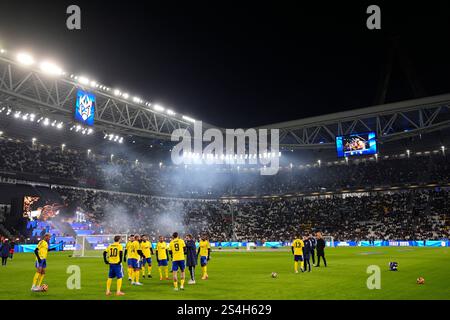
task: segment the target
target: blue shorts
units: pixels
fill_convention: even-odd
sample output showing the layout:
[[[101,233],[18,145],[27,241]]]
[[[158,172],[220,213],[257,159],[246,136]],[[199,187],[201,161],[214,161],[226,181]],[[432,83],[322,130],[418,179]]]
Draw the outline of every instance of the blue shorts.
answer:
[[[119,279],[123,278],[123,269],[121,264],[110,264],[109,273],[109,278],[115,278]]]
[[[130,266],[134,269],[138,269],[140,268],[140,264],[138,259],[131,258],[129,259],[128,260],[128,266]]]
[[[167,259],[163,259],[158,261],[158,266],[166,266],[168,265],[168,261]]]
[[[35,267],[37,268],[41,268],[45,269],[46,267],[46,259],[41,259],[41,260],[40,264],[38,260],[35,261]]]
[[[146,258],[144,258],[140,261],[142,261],[142,266],[145,266],[146,262],[150,267],[152,264],[152,258],[150,257]]]
[[[303,256],[301,255],[294,255],[294,260],[297,261],[303,261]]]
[[[200,262],[201,266],[203,266],[207,265],[207,256],[201,256],[200,258]]]
[[[179,267],[182,272],[185,270],[185,260],[180,260],[178,261],[172,261],[172,271],[176,272],[176,270],[177,272]]]

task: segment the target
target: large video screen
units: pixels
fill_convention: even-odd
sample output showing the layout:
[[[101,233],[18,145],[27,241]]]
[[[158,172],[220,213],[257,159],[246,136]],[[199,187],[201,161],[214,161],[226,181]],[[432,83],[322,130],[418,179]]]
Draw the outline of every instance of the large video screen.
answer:
[[[60,210],[63,206],[55,203],[47,204],[41,197],[37,196],[23,196],[23,217],[29,219],[30,221],[35,220],[41,220],[45,221],[58,215]]]
[[[336,137],[336,145],[337,153],[338,157],[345,157],[377,154],[377,147],[376,136],[375,132],[368,132],[366,133],[358,133]]]
[[[95,104],[96,102],[94,94],[80,89],[77,92],[76,104],[75,113],[75,120],[85,125],[91,126],[95,125],[94,124]]]

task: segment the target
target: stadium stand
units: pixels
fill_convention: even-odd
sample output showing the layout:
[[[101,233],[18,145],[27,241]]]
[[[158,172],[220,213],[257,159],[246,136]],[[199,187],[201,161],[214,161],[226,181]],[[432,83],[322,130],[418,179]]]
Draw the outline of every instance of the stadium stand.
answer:
[[[450,197],[447,189],[450,173],[447,157],[441,152],[386,156],[377,160],[373,158],[342,163],[315,164],[292,168],[283,168],[276,176],[262,176],[256,171],[238,172],[170,167],[156,168],[144,163],[136,163],[100,155],[88,157],[85,152],[48,146],[32,146],[20,140],[0,138],[0,178],[7,183],[3,196],[6,200],[14,195],[17,199],[30,194],[38,195],[49,204],[61,203],[60,215],[47,221],[28,221],[26,229],[10,225],[3,217],[0,232],[7,237],[14,236],[26,243],[35,241],[46,232],[51,232],[53,243],[61,241],[73,244],[77,235],[117,233],[147,233],[153,240],[160,234],[168,235],[175,229],[197,235],[206,231],[214,241],[288,241],[299,227],[307,232],[322,231],[338,240],[385,239],[440,239],[449,237],[449,213],[445,210],[449,207]],[[84,221],[73,220],[74,212],[83,212]],[[229,197],[240,197],[240,201],[230,201]],[[19,186],[16,181],[23,181],[25,185]],[[183,221],[176,226],[172,221]]]

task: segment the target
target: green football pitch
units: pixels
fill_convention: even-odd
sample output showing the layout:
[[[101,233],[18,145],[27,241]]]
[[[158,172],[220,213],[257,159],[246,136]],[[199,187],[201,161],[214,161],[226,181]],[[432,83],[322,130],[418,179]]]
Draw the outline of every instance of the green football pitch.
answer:
[[[197,285],[186,285],[184,291],[174,291],[172,281],[159,281],[158,268],[154,266],[152,279],[140,279],[145,285],[141,287],[131,286],[126,279],[122,290],[127,294],[123,297],[105,296],[105,285],[108,269],[101,258],[71,258],[68,252],[49,252],[47,272],[44,282],[49,286],[48,292],[42,293],[31,292],[30,288],[34,272],[34,255],[29,253],[16,254],[6,267],[0,267],[0,299],[29,299],[36,300],[59,299],[290,299],[450,299],[450,248],[412,248],[408,247],[370,248],[327,248],[328,267],[312,268],[312,272],[295,274],[293,270],[293,258],[288,249],[274,249],[270,251],[256,250],[214,251],[208,267],[209,279],[205,281],[200,280],[200,267],[197,268]],[[367,280],[370,275],[366,271],[369,265],[379,266],[381,270],[381,289],[367,289]],[[67,268],[72,265],[80,266],[81,289],[67,289],[67,280],[72,275],[67,273]],[[388,271],[388,264],[391,260],[399,263],[399,272]],[[416,285],[416,279],[420,276],[425,277],[425,285]],[[278,278],[271,278],[272,272],[278,272]],[[112,290],[116,289],[114,280]]]

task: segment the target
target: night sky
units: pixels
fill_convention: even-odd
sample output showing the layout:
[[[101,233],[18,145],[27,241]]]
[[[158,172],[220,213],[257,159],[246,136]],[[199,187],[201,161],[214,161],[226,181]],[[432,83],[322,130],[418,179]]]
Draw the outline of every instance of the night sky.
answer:
[[[8,49],[25,49],[42,58],[50,57],[59,62],[67,71],[85,75],[113,88],[119,88],[182,113],[218,126],[230,128],[255,126],[373,105],[393,39],[397,39],[402,57],[394,59],[392,77],[386,101],[395,101],[450,92],[450,5],[437,1],[415,2],[389,1],[397,3],[398,8],[381,2],[345,1],[347,5],[315,1],[317,5],[298,5],[299,1],[246,2],[242,1],[188,1],[183,4],[170,1],[163,7],[155,1],[2,1],[0,3],[0,45]],[[82,13],[82,31],[69,31],[66,27],[66,7],[71,4],[80,5]],[[366,28],[366,9],[369,4],[379,4],[382,11],[382,30],[371,31]],[[414,93],[410,87],[403,66],[409,71],[410,76],[422,89]]]

